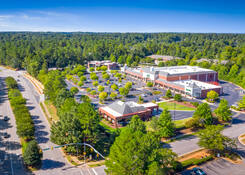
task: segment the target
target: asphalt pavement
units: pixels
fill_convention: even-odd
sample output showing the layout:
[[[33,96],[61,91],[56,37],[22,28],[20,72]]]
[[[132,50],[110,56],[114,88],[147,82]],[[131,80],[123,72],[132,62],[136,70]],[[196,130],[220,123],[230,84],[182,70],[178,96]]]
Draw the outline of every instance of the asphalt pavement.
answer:
[[[0,72],[0,116],[1,114],[0,123],[0,174],[3,175],[21,175],[32,174],[26,172],[22,162],[21,149],[20,141],[16,133],[16,128],[15,119],[11,109],[9,101],[7,95],[7,90],[4,81],[5,76],[4,76],[2,72]],[[4,122],[3,117],[8,115],[9,119],[10,120]],[[6,131],[9,135],[9,138],[4,138],[3,135]]]
[[[18,82],[19,87],[23,96],[27,101],[27,106],[29,110],[35,125],[35,137],[39,144],[42,149],[47,148],[53,146],[57,146],[49,140],[50,132],[50,127],[48,122],[39,104],[39,94],[35,90],[33,86],[29,81],[16,71],[8,70],[1,67],[0,69],[2,70],[0,73],[1,77],[5,77],[10,76],[14,77]],[[34,174],[43,175],[65,175],[69,174],[74,175],[87,175],[85,174],[93,175],[93,172],[89,173],[83,173],[82,169],[78,167],[70,165],[64,157],[60,149],[56,149],[52,150],[48,150],[43,152],[42,166],[40,170],[34,172]],[[17,150],[11,150],[7,152],[9,152],[11,156],[8,159],[10,163],[13,158],[12,154],[14,151],[17,152]],[[8,114],[12,112],[9,105],[9,109],[4,108],[4,115]],[[12,116],[11,124],[13,125],[15,122],[13,115]],[[15,132],[15,125],[11,133],[12,136]],[[15,153],[16,156],[22,152],[18,148],[19,153]],[[16,162],[12,160],[12,164],[9,163],[9,166]],[[5,168],[10,171],[13,168]],[[17,167],[13,167],[14,171],[18,168]],[[15,174],[21,174],[20,172]]]

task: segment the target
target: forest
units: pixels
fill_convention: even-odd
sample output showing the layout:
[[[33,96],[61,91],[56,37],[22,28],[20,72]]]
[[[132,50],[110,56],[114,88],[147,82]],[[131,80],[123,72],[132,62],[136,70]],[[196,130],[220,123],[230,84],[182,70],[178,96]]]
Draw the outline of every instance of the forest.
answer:
[[[245,87],[245,71],[243,67],[245,59],[245,34],[221,34],[209,33],[205,34],[201,33],[55,33],[9,32],[2,32],[0,35],[0,64],[10,66],[19,69],[25,69],[34,76],[37,76],[40,70],[45,67],[49,68],[54,67],[62,68],[69,65],[84,64],[88,61],[93,60],[107,60],[116,61],[121,64],[125,63],[130,66],[135,66],[144,61],[147,56],[152,54],[169,55],[185,58],[177,61],[171,61],[161,66],[180,65],[197,65],[218,71],[221,79],[229,80]],[[228,64],[221,64],[205,62],[198,63],[195,61],[201,58],[227,60]]]

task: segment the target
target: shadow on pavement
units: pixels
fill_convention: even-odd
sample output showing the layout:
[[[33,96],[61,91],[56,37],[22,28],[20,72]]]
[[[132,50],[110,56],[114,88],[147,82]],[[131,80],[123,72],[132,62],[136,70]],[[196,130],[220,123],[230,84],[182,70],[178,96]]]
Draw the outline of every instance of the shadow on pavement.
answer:
[[[45,159],[42,161],[42,165],[41,170],[45,170],[59,168],[65,166],[65,163],[57,161],[56,161],[49,159]]]

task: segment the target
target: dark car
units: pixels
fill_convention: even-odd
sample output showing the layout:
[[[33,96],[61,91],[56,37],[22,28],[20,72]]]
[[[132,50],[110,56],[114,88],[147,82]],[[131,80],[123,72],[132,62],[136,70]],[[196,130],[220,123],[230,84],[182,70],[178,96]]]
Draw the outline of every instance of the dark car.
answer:
[[[4,116],[4,121],[8,121],[10,119],[6,116]]]
[[[4,138],[9,138],[11,136],[9,134],[5,132],[3,135]]]
[[[201,168],[197,167],[196,167],[192,169],[192,174],[197,175],[207,175]]]

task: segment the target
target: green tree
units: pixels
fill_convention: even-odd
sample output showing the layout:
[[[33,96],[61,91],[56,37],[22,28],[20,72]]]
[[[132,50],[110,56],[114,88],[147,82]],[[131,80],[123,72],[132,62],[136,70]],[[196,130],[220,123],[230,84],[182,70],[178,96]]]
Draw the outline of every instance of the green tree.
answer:
[[[93,86],[97,87],[99,85],[98,81],[93,81],[92,85],[93,83]]]
[[[112,84],[114,85],[111,85],[111,87],[115,92],[118,88],[119,87],[115,84]]]
[[[72,87],[71,86],[70,91],[72,94],[73,95],[74,95],[79,92],[79,89],[76,87]]]
[[[172,94],[170,90],[168,89],[166,92],[165,97],[170,98],[172,98]]]
[[[99,94],[99,98],[102,103],[108,96],[107,92],[102,92]]]
[[[89,70],[90,72],[94,72],[95,71],[94,67],[90,67]]]
[[[238,105],[240,109],[245,109],[245,96],[243,96],[243,98],[239,101]]]
[[[224,121],[230,121],[231,119],[232,113],[228,104],[228,101],[226,99],[222,99],[220,102],[219,106],[217,106],[219,107],[215,109],[214,112],[218,118],[219,120]]]
[[[100,84],[98,87],[98,91],[101,92],[102,92],[106,89],[102,86]]]
[[[101,71],[106,71],[108,69],[107,66],[101,66],[100,70],[101,68]]]
[[[181,102],[182,101],[182,97],[181,94],[175,94],[174,99],[176,101]]]
[[[91,80],[98,80],[98,77],[95,73],[91,73],[90,76]]]
[[[16,81],[13,77],[7,77],[5,81],[8,88],[13,89],[18,88],[18,85]]]
[[[144,99],[140,96],[139,95],[138,102],[140,104],[142,104],[144,101]]]
[[[91,99],[86,95],[81,95],[80,100],[84,103],[91,103]]]
[[[110,75],[107,73],[106,73],[102,75],[102,78],[106,80],[109,80],[110,79]]]
[[[153,85],[153,83],[151,82],[147,82],[146,86],[147,84],[147,87],[152,87]]]
[[[96,90],[91,90],[93,91],[90,91],[91,96],[92,95],[96,95],[97,94]]]
[[[109,157],[106,161],[106,165],[107,169],[106,172],[110,174],[119,174],[123,175],[134,174],[154,174],[157,172],[161,174],[167,174],[172,167],[177,157],[175,153],[168,149],[161,148],[160,141],[158,137],[151,133],[147,133],[145,126],[142,120],[137,116],[133,116],[130,122],[120,134],[115,141],[110,149],[110,153]]]
[[[175,127],[173,122],[172,119],[172,118],[170,113],[171,112],[166,109],[164,109],[159,118],[158,123],[158,133],[160,136],[161,137],[169,137],[174,135]]]
[[[212,90],[207,93],[207,97],[208,101],[213,102],[218,99],[219,95],[218,93]]]
[[[35,140],[33,140],[29,142],[28,141],[27,146],[23,154],[23,159],[25,164],[29,166],[35,167],[41,164],[42,155],[41,148],[40,148]]]
[[[124,98],[125,97],[128,95],[129,91],[129,89],[123,87],[119,89],[120,96],[121,94]]]
[[[199,105],[193,115],[193,118],[197,118],[199,120],[200,126],[209,125],[211,125],[213,123],[213,119],[212,112],[210,107],[207,103],[203,103]]]
[[[112,62],[116,62],[116,58],[112,53],[110,56],[110,61]]]
[[[110,96],[112,99],[113,100],[117,97],[117,93],[113,92],[111,92]]]
[[[81,87],[82,86],[84,85],[83,81],[79,81],[77,85]]]
[[[209,149],[215,152],[219,152],[221,153],[225,151],[223,150],[228,150],[236,147],[235,141],[226,136],[222,135],[221,131],[223,130],[223,126],[221,125],[212,125],[208,126],[204,129],[198,132],[198,136],[200,140],[198,141],[198,145],[207,149]]]
[[[125,84],[125,88],[129,90],[132,88],[132,82],[128,82]]]

